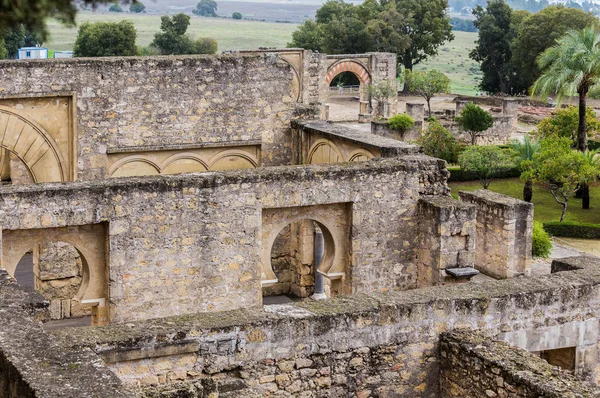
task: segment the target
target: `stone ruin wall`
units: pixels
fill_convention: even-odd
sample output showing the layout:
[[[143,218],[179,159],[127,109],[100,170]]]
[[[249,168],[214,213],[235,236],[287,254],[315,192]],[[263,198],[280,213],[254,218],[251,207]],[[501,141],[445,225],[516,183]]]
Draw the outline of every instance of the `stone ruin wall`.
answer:
[[[63,185],[42,184],[8,187],[0,191],[0,217],[3,231],[93,225],[108,221],[110,310],[113,321],[118,322],[187,313],[224,310],[255,306],[261,303],[260,275],[259,271],[261,243],[261,214],[264,209],[311,206],[339,203],[351,205],[352,234],[350,238],[353,269],[346,272],[346,290],[353,293],[383,291],[394,288],[407,289],[416,287],[415,242],[418,219],[417,202],[422,194],[447,195],[446,174],[441,161],[418,155],[401,159],[357,164],[271,168],[180,176],[135,178]]]
[[[77,179],[88,180],[106,177],[107,153],[128,148],[133,151],[162,148],[172,149],[225,144],[231,146],[262,143],[261,164],[266,165],[290,164],[290,144],[287,136],[294,103],[292,98],[290,66],[277,57],[267,55],[239,56],[209,56],[155,57],[107,59],[72,59],[45,61],[31,60],[19,62],[4,61],[0,63],[0,92],[4,102],[15,104],[17,110],[24,111],[42,97],[50,98],[58,96],[72,98],[76,106]]]
[[[90,328],[50,332],[56,342],[70,346],[87,346],[93,348],[126,385],[136,389],[139,396],[154,397],[186,392],[193,397],[207,397],[218,392],[228,396],[252,397],[285,395],[297,397],[388,396],[406,397],[511,396],[535,397],[543,390],[551,396],[576,397],[567,393],[590,392],[590,396],[598,396],[600,389],[594,385],[599,379],[597,330],[600,301],[598,262],[592,259],[579,270],[537,277],[421,289],[412,291],[342,297],[324,302],[307,301],[286,306],[240,310],[221,313],[217,316],[206,314],[137,322],[98,329]],[[576,374],[590,383],[583,383],[572,376],[563,376],[556,369],[502,343],[491,343],[494,338],[501,341],[506,333],[526,333],[533,339],[539,335],[552,336],[546,331],[571,327],[572,335],[555,335],[544,342],[548,348],[562,348],[566,338],[574,340],[580,361]],[[485,348],[468,331],[460,332],[460,340],[443,334],[454,329],[480,330],[485,333]],[[513,390],[530,389],[538,394],[510,395]],[[523,363],[534,371],[521,373]],[[553,387],[566,395],[550,394]],[[531,389],[540,379],[546,384]],[[520,366],[510,364],[521,358]],[[503,363],[492,362],[502,357]]]

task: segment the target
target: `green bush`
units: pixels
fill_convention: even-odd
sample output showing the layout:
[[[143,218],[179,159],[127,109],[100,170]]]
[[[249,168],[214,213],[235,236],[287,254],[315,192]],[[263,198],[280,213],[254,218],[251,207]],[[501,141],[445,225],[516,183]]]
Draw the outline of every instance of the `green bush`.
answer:
[[[544,229],[544,225],[540,222],[534,221],[533,227],[532,242],[532,256],[546,258],[550,256],[551,250],[553,245],[551,240],[548,234]]]
[[[388,126],[393,129],[402,132],[404,132],[408,130],[414,125],[414,121],[412,117],[406,114],[398,114],[393,116],[388,119]]]
[[[450,172],[449,182],[465,182],[474,181],[478,180],[477,174],[461,170],[460,166],[451,166],[446,169]],[[496,177],[497,179],[508,178],[519,178],[521,174],[521,171],[519,167],[514,167],[509,169],[499,172]]]
[[[437,121],[434,121],[429,124],[427,131],[418,139],[417,143],[423,148],[423,152],[427,155],[445,160],[450,163],[457,163],[459,154],[464,147],[459,141],[454,138],[452,134]]]
[[[142,3],[138,1],[139,2],[134,2],[130,4],[129,11],[133,13],[140,13],[145,12],[145,5]]]
[[[238,12],[234,12],[232,15],[233,20],[234,19],[241,20],[242,18],[242,14]]]
[[[110,12],[123,12],[123,11],[122,7],[118,4],[114,4],[110,6],[109,11]]]
[[[573,222],[548,222],[544,224],[544,228],[551,236],[566,237],[588,239],[600,239],[600,224],[583,223]]]

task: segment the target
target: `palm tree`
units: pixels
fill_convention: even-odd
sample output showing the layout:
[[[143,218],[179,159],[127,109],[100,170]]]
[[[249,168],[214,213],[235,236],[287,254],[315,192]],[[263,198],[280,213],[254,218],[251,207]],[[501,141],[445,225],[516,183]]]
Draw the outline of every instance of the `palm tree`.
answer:
[[[586,113],[586,99],[589,91],[599,85],[600,81],[600,31],[594,27],[588,27],[581,30],[570,30],[564,36],[557,40],[557,44],[549,48],[538,57],[537,62],[544,74],[533,84],[532,95],[540,94],[545,97],[551,94],[557,94],[559,103],[566,96],[579,96],[579,122],[575,147],[583,153],[587,148]],[[589,209],[589,187],[586,185],[581,187],[583,195],[582,205],[583,209]]]
[[[518,140],[514,140],[510,143],[513,150],[516,154],[516,160],[519,165],[526,161],[533,162],[533,156],[539,151],[540,147],[539,143],[531,140],[529,136],[525,136],[523,142]],[[533,193],[533,182],[529,177],[525,182],[523,192],[523,200],[527,202],[531,202]]]

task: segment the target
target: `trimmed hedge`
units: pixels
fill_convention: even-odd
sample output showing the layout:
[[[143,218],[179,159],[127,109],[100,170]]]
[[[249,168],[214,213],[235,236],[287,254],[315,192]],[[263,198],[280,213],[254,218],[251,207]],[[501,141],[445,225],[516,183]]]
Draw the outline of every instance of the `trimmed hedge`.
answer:
[[[480,179],[473,173],[465,172],[458,166],[454,166],[446,168],[451,174],[448,182],[460,182],[475,181]],[[521,176],[521,171],[519,167],[515,167],[508,170],[499,173],[495,178],[517,178]]]
[[[600,224],[569,222],[548,222],[544,224],[544,228],[551,236],[565,237],[589,239],[600,239]]]

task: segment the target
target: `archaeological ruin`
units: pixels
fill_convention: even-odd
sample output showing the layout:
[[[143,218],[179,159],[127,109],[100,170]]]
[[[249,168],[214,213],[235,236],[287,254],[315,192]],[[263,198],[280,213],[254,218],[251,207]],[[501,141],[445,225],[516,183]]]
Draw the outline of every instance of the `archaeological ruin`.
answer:
[[[410,139],[379,130],[371,132],[329,122],[328,90],[339,73],[352,72],[359,81],[357,122],[370,122],[376,105],[388,116],[399,112],[396,97],[375,105],[367,86],[386,82],[396,88],[396,55],[387,53],[331,56],[298,49],[252,51],[215,56],[149,57],[0,61],[0,320],[0,396],[5,397],[587,397],[600,396],[599,323],[600,312],[600,258],[575,257],[556,260],[545,274],[531,272],[533,204],[483,190],[450,195],[446,161],[425,156]],[[508,127],[516,122],[516,105],[508,99],[485,142],[505,141]],[[423,123],[423,107],[416,103],[407,110]]]

